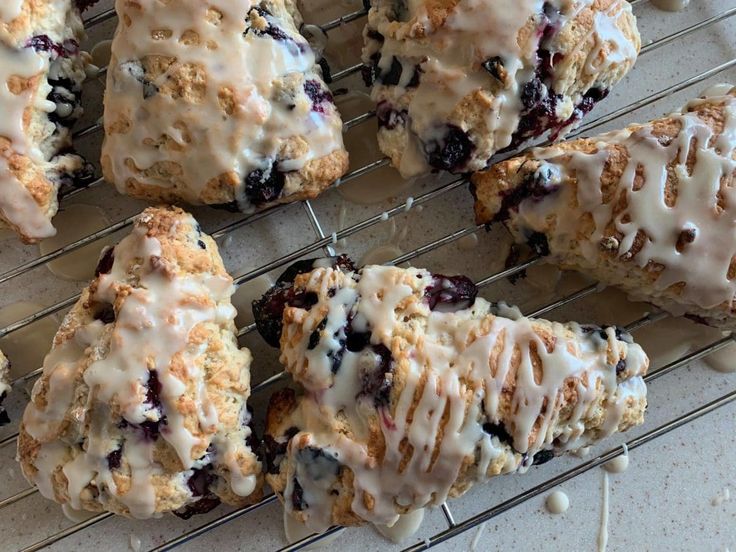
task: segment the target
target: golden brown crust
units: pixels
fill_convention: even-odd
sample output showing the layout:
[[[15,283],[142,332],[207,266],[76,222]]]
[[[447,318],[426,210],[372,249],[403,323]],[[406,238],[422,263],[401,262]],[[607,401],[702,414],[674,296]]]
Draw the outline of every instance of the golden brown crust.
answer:
[[[200,500],[216,499],[237,506],[253,503],[262,496],[260,462],[246,443],[251,430],[243,425],[248,420],[245,403],[250,392],[249,379],[250,351],[238,348],[233,320],[227,315],[197,323],[185,335],[186,348],[175,352],[168,367],[153,364],[160,383],[150,384],[150,371],[145,381],[134,378],[126,397],[116,393],[107,401],[101,400],[104,386],[88,386],[96,366],[107,361],[113,386],[120,366],[114,364],[115,345],[129,339],[130,345],[159,351],[151,358],[162,359],[167,344],[160,341],[176,339],[176,335],[159,328],[137,343],[117,317],[131,316],[125,305],[146,281],[146,251],[119,274],[120,267],[105,266],[112,263],[119,245],[102,259],[99,273],[63,321],[44,366],[44,376],[37,382],[19,434],[18,453],[23,473],[48,497],[78,509],[110,512],[138,517],[184,509],[198,510]],[[201,232],[194,218],[177,208],[149,208],[135,221],[136,232],[156,242],[161,252],[151,259],[155,273],[169,281],[221,281],[226,294],[230,280],[213,240]],[[227,299],[197,295],[191,283],[188,294],[167,324],[185,324],[185,319],[202,309],[232,309]],[[149,427],[128,420],[131,399],[163,410],[159,423]],[[99,477],[78,487],[79,482],[68,479],[70,461],[82,466],[98,462]],[[183,467],[179,441],[161,435],[184,430],[194,444],[188,452],[192,467]],[[116,275],[113,313],[105,314],[103,278],[113,269]],[[134,472],[132,453],[142,440],[150,443],[151,468],[137,464]],[[153,494],[150,512],[138,509],[136,500],[144,501],[148,484],[133,474],[150,471],[147,477]],[[74,344],[95,330],[99,334],[86,349],[72,354]],[[249,494],[238,494],[238,482],[251,477],[255,485]],[[68,374],[59,362],[66,355],[73,355]],[[56,424],[44,420],[55,411],[60,417]],[[81,436],[91,450],[83,451],[79,445]],[[123,369],[130,372],[139,368],[132,362]],[[116,483],[113,489],[106,488],[108,477]],[[133,350],[122,354],[137,358]],[[162,387],[150,398],[155,385]],[[176,401],[167,402],[172,393]]]
[[[631,205],[623,181],[633,153],[626,144],[630,136],[653,136],[663,148],[676,145],[684,125],[682,115],[676,113],[644,124],[632,124],[622,131],[596,137],[573,140],[545,148],[533,149],[522,155],[497,164],[472,176],[472,191],[475,198],[475,214],[477,223],[487,223],[502,219],[519,241],[532,230],[546,236],[553,262],[565,268],[582,270],[605,282],[619,286],[632,295],[652,302],[674,312],[691,314],[718,326],[733,327],[732,317],[736,314],[736,305],[731,300],[705,309],[696,298],[685,298],[686,279],[661,290],[657,283],[667,267],[650,262],[643,265],[637,257],[647,237],[640,232],[627,251],[620,251],[618,245],[623,236],[615,221],[626,213]],[[555,185],[566,193],[567,203],[555,200],[554,209],[543,222],[531,222],[518,215],[518,204],[525,199],[524,185],[549,166],[563,175]],[[683,113],[695,116],[713,135],[707,148],[712,148],[723,132],[727,119],[733,116],[723,96],[690,103]],[[678,171],[683,170],[691,177],[701,151],[696,137],[688,145],[687,159],[682,164],[679,160],[681,149],[665,166],[667,178],[662,190],[662,201],[669,207],[677,206],[682,184]],[[605,159],[598,180],[591,179],[588,172],[574,169],[574,165],[578,155],[601,156]],[[717,225],[716,218],[725,206],[722,195],[736,183],[736,173],[721,179],[712,224]],[[657,184],[644,182],[643,166],[637,166],[632,191]],[[602,237],[598,237],[591,208],[596,208],[608,218],[597,222],[604,229]],[[577,200],[584,192],[587,197],[599,192],[596,205],[581,206]],[[601,240],[594,257],[582,251],[593,238]],[[694,180],[686,185],[709,191],[712,183]],[[714,152],[736,160],[736,149],[731,152]],[[560,239],[563,220],[565,225],[565,240]],[[727,94],[736,98],[736,87]],[[574,221],[574,231],[570,232],[570,221]],[[700,232],[708,232],[708,228],[701,228]]]
[[[41,106],[52,88],[48,80],[48,69],[29,78],[14,76],[8,82],[11,94],[28,96],[22,118],[22,126],[28,145],[14,144],[9,137],[0,137],[0,155],[7,164],[9,173],[30,195],[40,217],[50,221],[58,209],[57,194],[61,179],[71,177],[84,168],[84,162],[79,156],[71,154],[56,155],[71,146],[71,135],[69,127],[81,113],[78,98],[85,75],[86,54],[78,52],[78,44],[83,35],[81,18],[72,0],[23,0],[20,15],[11,21],[0,21],[0,45],[15,50],[29,48],[32,37],[44,37],[55,44],[50,51],[38,50],[41,56],[51,60],[55,74],[74,84],[75,90],[64,89],[64,99],[77,98],[70,102],[72,113],[55,114],[61,122],[57,124],[51,120],[48,108]],[[37,229],[10,220],[0,212],[0,225],[10,226],[27,243],[34,243],[45,237],[36,235]],[[58,56],[56,51],[64,51],[63,56]],[[35,154],[29,153],[29,149],[37,150]],[[8,51],[2,55],[15,55]]]

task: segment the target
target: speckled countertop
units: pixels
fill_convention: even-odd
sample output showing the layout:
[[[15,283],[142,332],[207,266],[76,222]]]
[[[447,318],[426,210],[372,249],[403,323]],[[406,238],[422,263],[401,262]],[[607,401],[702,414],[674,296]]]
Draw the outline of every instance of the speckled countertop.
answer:
[[[628,470],[609,476],[608,550],[650,551],[669,550],[723,551],[736,549],[736,403],[731,403],[631,451]],[[436,548],[451,550],[597,550],[603,507],[604,470],[595,467],[560,486],[571,499],[566,513],[554,516],[545,511],[545,491]],[[736,58],[736,17],[731,17],[642,55],[635,69],[586,120],[593,120]],[[472,200],[462,186],[340,242],[337,247],[360,259],[366,252],[377,254],[391,244],[391,257],[472,225]],[[293,205],[240,229],[221,242],[223,256],[232,274],[242,274],[315,241],[317,237],[302,205]],[[670,372],[650,383],[648,416],[645,425],[625,435],[629,441],[736,389],[736,374],[717,373],[699,362]],[[144,522],[108,518],[53,545],[57,550],[148,550],[229,512],[221,507],[211,513],[185,521],[172,517]],[[562,458],[530,470],[526,475],[501,477],[448,504],[457,523],[500,504],[622,443],[624,436],[615,436],[583,458]],[[187,550],[273,550],[284,546],[280,505],[274,503],[232,521],[181,547]],[[410,261],[441,273],[464,273],[478,280],[499,270],[510,244],[499,227],[472,239],[447,245]],[[73,525],[56,506],[35,495],[0,510],[1,550],[17,550]],[[405,185],[394,179],[398,195],[376,203],[353,203],[350,190],[331,190],[312,204],[327,235],[438,187],[448,178],[434,177]],[[577,275],[563,275],[557,286],[548,283],[558,275],[548,270],[536,270],[516,285],[503,281],[481,290],[484,297],[516,303],[529,312],[588,284]],[[683,13],[662,13],[643,0],[634,7],[645,44],[736,8],[736,0],[695,0]],[[58,279],[42,266],[0,286],[0,310],[20,300],[48,306],[77,292],[85,283]],[[627,324],[644,312],[612,290],[605,290],[545,315],[552,319]],[[679,321],[666,321],[636,334],[660,367],[682,353],[687,342],[705,337],[711,342],[715,334]],[[344,550],[400,550],[448,528],[440,509],[429,511],[419,532],[401,545],[393,545],[369,528],[348,530],[326,548]],[[711,83],[736,80],[736,69],[732,68],[715,77],[627,114],[602,128],[611,129],[673,111]],[[140,210],[142,203],[118,196],[106,185],[81,193],[66,204],[100,205],[109,221],[118,221]],[[358,62],[360,19],[332,32],[326,55],[335,71]],[[379,158],[372,133],[374,121],[353,129],[345,138],[353,156],[353,168]],[[0,501],[28,488],[14,461],[14,447],[0,447]],[[306,0],[305,19],[318,24],[361,8],[361,3],[351,0]],[[242,340],[255,354],[252,381],[257,382],[280,370],[275,352],[265,347],[256,334]],[[4,235],[0,237],[0,273],[39,255],[36,247],[24,247]],[[102,86],[94,81],[85,90],[88,113],[80,128],[99,117]],[[216,229],[237,216],[199,208],[194,211],[206,229]],[[355,92],[340,101],[347,119],[371,107],[364,95]],[[391,169],[382,169],[356,181],[366,188],[395,177]],[[99,134],[81,140],[78,148],[94,159],[99,149]],[[91,31],[90,45],[112,34],[115,22],[110,20]],[[10,413],[16,421],[28,396],[19,391],[10,401]],[[12,338],[20,349],[32,336],[27,332],[0,340],[0,349]],[[54,324],[35,323],[32,331],[53,333]],[[355,77],[337,84],[358,91],[360,82]],[[258,395],[251,403],[260,412],[267,397]],[[15,376],[38,367],[15,365]],[[16,431],[13,425],[0,430],[0,440]],[[110,7],[105,0],[95,10]]]

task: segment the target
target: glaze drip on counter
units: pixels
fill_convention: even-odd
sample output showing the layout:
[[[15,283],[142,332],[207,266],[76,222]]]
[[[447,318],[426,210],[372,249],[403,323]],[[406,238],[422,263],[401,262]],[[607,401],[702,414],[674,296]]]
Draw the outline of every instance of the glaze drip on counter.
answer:
[[[174,4],[148,0],[133,3],[117,0],[120,23],[114,39],[105,100],[105,139],[102,158],[104,174],[122,193],[171,201],[183,200],[193,204],[222,204],[230,209],[248,212],[299,193],[311,197],[344,172],[348,163],[342,140],[342,125],[331,95],[319,74],[311,47],[296,29],[300,19],[291,2],[238,0],[183,0]]]
[[[720,85],[703,97],[689,102],[682,111],[644,125],[633,125],[623,130],[547,148],[536,149],[526,156],[506,162],[474,178],[479,222],[495,217],[505,221],[518,240],[526,241],[535,234],[545,241],[552,262],[587,271],[607,283],[621,286],[636,299],[648,300],[678,314],[689,314],[721,327],[733,328],[736,309],[736,89]]]
[[[522,0],[515,2],[488,2],[479,0],[399,2],[374,0],[369,15],[363,59],[367,66],[363,77],[373,88],[372,96],[377,105],[380,146],[405,177],[439,169],[460,172],[484,169],[493,153],[516,146],[551,129],[555,138],[573,128],[632,66],[641,44],[630,6],[626,1],[560,0]]]
[[[256,491],[258,465],[247,443],[251,434],[245,401],[249,392],[249,351],[237,349],[233,331],[235,311],[229,301],[233,290],[232,279],[223,270],[213,240],[199,232],[195,219],[178,210],[149,209],[137,219],[133,233],[103,255],[94,281],[65,320],[44,363],[42,377],[35,383],[31,401],[24,415],[18,451],[25,476],[46,496],[78,510],[108,510],[144,519],[174,509],[183,516],[210,509],[221,499],[236,504]]]
[[[281,338],[281,362],[305,391],[300,398],[287,391],[273,397],[269,411],[266,440],[269,484],[282,496],[288,512],[316,532],[335,524],[352,525],[368,522],[391,526],[404,514],[464,493],[474,483],[502,473],[521,472],[566,451],[575,450],[641,422],[647,397],[643,378],[649,362],[641,348],[619,329],[556,323],[525,318],[515,309],[485,302],[467,277],[435,275],[423,269],[368,266],[358,271],[323,266],[295,277],[287,296],[300,298],[300,306],[285,305]]]

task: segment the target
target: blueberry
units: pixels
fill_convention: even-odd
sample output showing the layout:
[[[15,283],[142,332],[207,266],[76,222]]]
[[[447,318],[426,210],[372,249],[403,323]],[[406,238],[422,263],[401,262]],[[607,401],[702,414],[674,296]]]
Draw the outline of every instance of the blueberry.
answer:
[[[95,276],[98,277],[102,274],[108,274],[112,269],[114,262],[114,247],[108,247],[105,251],[100,260],[95,270]]]
[[[306,94],[312,102],[312,111],[319,113],[325,113],[324,103],[333,103],[334,99],[329,90],[325,89],[319,81],[315,80],[307,80],[304,84],[304,90]]]
[[[498,56],[488,59],[481,64],[483,68],[497,80],[503,82],[501,71],[505,68],[502,59]]]
[[[318,60],[318,64],[321,69],[323,80],[328,84],[332,83],[333,79],[332,78],[331,69],[327,60],[323,57]]]
[[[199,248],[204,250],[206,249],[206,245],[204,241],[200,240],[199,239],[197,243]]]
[[[532,232],[527,239],[527,244],[534,250],[537,255],[544,256],[548,256],[550,252],[548,241],[546,235],[542,233],[538,232]]]
[[[121,63],[120,68],[121,71],[126,73],[142,85],[143,91],[143,98],[148,99],[156,95],[159,91],[158,86],[156,85],[146,77],[145,71],[143,67],[139,62],[133,61]]]
[[[113,305],[109,303],[105,302],[103,303],[95,303],[93,306],[93,316],[94,320],[100,321],[104,324],[110,324],[114,322],[116,318],[116,316]]]
[[[464,276],[446,276],[434,274],[430,285],[425,288],[425,296],[428,301],[430,310],[442,312],[453,312],[471,307],[474,303],[478,290],[474,283],[468,278]]]
[[[158,378],[156,370],[149,370],[149,378],[146,384],[147,391],[146,392],[146,402],[152,405],[156,409],[160,409],[161,405],[160,394],[162,390],[162,386]]]
[[[44,34],[45,35],[38,35],[34,36],[27,41],[26,47],[31,47],[37,52],[47,52],[60,57],[65,54],[63,46],[53,41],[49,36]]]
[[[312,350],[316,348],[320,342],[321,336],[321,332],[326,326],[327,320],[326,316],[318,325],[312,333],[310,334],[308,344],[308,350]]]
[[[529,172],[524,176],[519,184],[505,192],[502,199],[501,207],[494,218],[497,221],[502,221],[508,219],[512,211],[517,211],[521,203],[528,199],[535,201],[539,201],[551,194],[559,190],[559,184],[552,184],[552,174],[550,169],[546,170],[539,170],[533,172]]]
[[[462,170],[469,159],[475,147],[467,133],[457,126],[451,125],[447,125],[443,138],[439,141],[435,140],[428,143],[425,147],[428,161],[431,166],[438,169],[454,172],[458,172]]]
[[[267,473],[272,474],[279,473],[279,468],[281,461],[287,450],[289,441],[300,431],[295,427],[290,427],[284,434],[285,440],[281,442],[268,435],[264,436],[264,454]]]
[[[120,468],[122,463],[122,447],[121,447],[111,452],[107,455],[107,459],[108,469],[112,471],[112,470],[116,470]]]
[[[626,370],[627,364],[625,359],[620,359],[617,363],[615,368],[617,376],[624,372]]]
[[[554,451],[550,450],[541,450],[534,455],[533,460],[533,465],[541,465],[550,461],[555,457]]]
[[[195,469],[187,481],[187,485],[194,497],[205,496],[209,491],[210,484],[214,481],[214,477],[208,470],[202,469]]]
[[[285,182],[285,175],[277,169],[277,165],[274,161],[270,168],[264,170],[257,169],[249,173],[245,180],[245,194],[249,201],[257,206],[276,200],[280,195],[283,189]]]
[[[8,393],[4,392],[0,394],[0,427],[1,427],[7,424],[11,421],[6,411],[2,406],[2,403]]]
[[[87,162],[77,171],[72,175],[71,175],[74,188],[87,188],[92,182],[96,181],[95,168],[93,164]]]
[[[294,510],[298,511],[302,511],[308,508],[308,504],[305,502],[304,497],[303,489],[295,477],[293,480],[293,485],[291,497],[292,506]]]
[[[297,451],[296,456],[296,461],[303,467],[307,477],[312,481],[319,481],[328,478],[334,477],[339,473],[340,465],[334,456],[315,446],[308,446]]]
[[[495,423],[487,422],[483,424],[482,428],[484,432],[492,436],[496,436],[502,444],[506,444],[510,446],[513,444],[513,438],[508,432],[505,427],[502,423]]]
[[[380,128],[384,128],[388,130],[392,130],[400,126],[402,127],[406,125],[408,118],[408,114],[407,110],[402,110],[398,111],[392,108],[388,101],[382,101],[377,104],[376,113],[378,124]]]
[[[209,512],[215,508],[221,503],[219,498],[213,495],[209,495],[200,499],[193,503],[188,505],[181,509],[173,512],[178,517],[185,520],[189,519],[195,515],[204,514]]]
[[[375,408],[384,408],[388,406],[390,402],[391,382],[387,376],[391,373],[392,367],[392,356],[390,350],[383,344],[373,345],[371,350],[379,359],[376,365],[370,370],[365,371],[361,370],[361,396],[372,397]]]

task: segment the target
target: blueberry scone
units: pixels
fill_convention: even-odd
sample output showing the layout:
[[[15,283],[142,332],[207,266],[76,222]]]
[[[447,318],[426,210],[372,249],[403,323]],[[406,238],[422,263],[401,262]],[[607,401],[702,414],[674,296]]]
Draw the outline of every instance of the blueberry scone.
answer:
[[[649,359],[620,329],[557,323],[523,317],[516,309],[478,299],[476,286],[464,276],[444,277],[423,269],[371,266],[355,271],[327,266],[296,276],[291,286],[283,282],[257,303],[259,313],[276,312],[282,304],[281,362],[305,391],[301,397],[289,389],[274,395],[269,408],[266,433],[267,480],[283,500],[287,513],[317,532],[333,524],[352,525],[367,522],[391,525],[403,514],[459,496],[477,482],[499,474],[522,472],[563,452],[583,447],[642,422],[646,401],[644,379]]]
[[[484,169],[495,152],[518,147],[523,142],[551,130],[553,139],[572,129],[634,65],[641,44],[629,2],[622,0],[426,0],[413,1],[372,0],[365,35],[364,57],[366,84],[373,85],[372,97],[377,104],[380,148],[405,177],[440,169],[458,173]]]
[[[246,212],[281,203],[314,197],[347,171],[348,158],[342,142],[342,124],[331,94],[323,81],[308,42],[296,31],[300,16],[291,0],[176,0],[168,3],[155,0],[116,0],[120,21],[112,46],[112,55],[105,97],[105,140],[101,157],[105,178],[116,185],[120,192],[144,199],[217,205]]]
[[[634,124],[624,130],[538,149],[501,163],[472,177],[478,223],[502,220],[518,242],[530,242],[546,259],[563,267],[587,272],[604,283],[619,286],[635,299],[647,301],[678,315],[686,314],[725,329],[736,330],[736,88],[721,85],[702,98],[689,102],[681,111],[645,124]]]
[[[150,208],[137,218],[132,234],[102,255],[95,278],[66,317],[44,362],[43,375],[33,387],[32,399],[24,414],[17,451],[24,475],[46,497],[77,510],[105,511],[144,519],[169,511],[185,517],[208,511],[221,501],[235,506],[250,503],[260,495],[261,468],[251,446],[250,414],[248,410],[250,351],[238,348],[234,332],[235,311],[230,301],[234,286],[223,265],[214,241],[202,232],[192,216],[175,208]]]
[[[58,208],[57,192],[62,183],[84,183],[91,175],[89,168],[78,155],[71,153],[71,126],[81,114],[80,98],[88,56],[79,50],[79,42],[83,34],[82,22],[72,0],[1,0],[0,5],[0,139],[0,226],[10,226],[25,242],[33,243],[56,234],[51,221]]]
[[[8,415],[2,405],[2,403],[11,389],[9,382],[9,361],[0,350],[0,427],[10,422]]]

